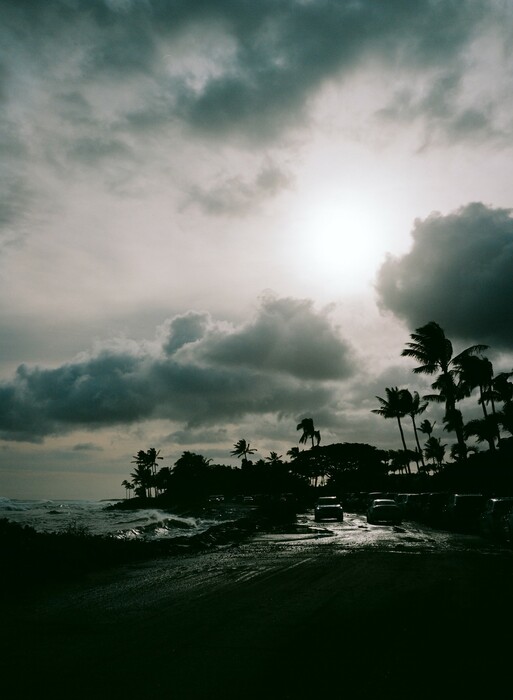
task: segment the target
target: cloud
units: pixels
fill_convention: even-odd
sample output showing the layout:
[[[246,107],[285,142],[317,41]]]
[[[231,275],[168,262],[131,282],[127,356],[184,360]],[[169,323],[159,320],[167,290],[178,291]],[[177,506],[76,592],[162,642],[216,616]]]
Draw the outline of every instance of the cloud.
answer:
[[[103,448],[90,442],[85,443],[77,443],[72,447],[72,451],[77,452],[94,452],[103,451]]]
[[[269,163],[264,165],[251,181],[240,176],[227,178],[209,188],[197,186],[191,188],[188,203],[195,204],[207,215],[239,216],[247,214],[264,201],[278,194],[290,185],[290,177],[275,165]]]
[[[347,344],[340,339],[324,313],[316,313],[309,301],[286,299],[266,299],[254,319],[236,330],[214,321],[203,313],[191,312],[171,319],[160,331],[157,344],[118,342],[97,351],[94,355],[51,369],[19,367],[11,381],[0,384],[0,436],[4,439],[39,442],[47,435],[67,433],[80,427],[95,429],[122,424],[132,424],[156,418],[178,421],[193,428],[223,425],[227,421],[258,414],[294,415],[302,411],[316,411],[333,403],[336,392],[334,381],[348,378],[354,366]]]
[[[471,203],[448,215],[434,213],[424,220],[416,220],[412,234],[413,244],[410,252],[402,257],[388,256],[377,275],[376,288],[381,306],[391,311],[414,328],[433,320],[440,324],[448,335],[490,344],[513,351],[513,310],[510,302],[513,297],[513,225],[512,210],[488,207],[482,203]]]
[[[224,444],[229,440],[228,432],[224,427],[201,430],[196,430],[192,429],[175,431],[167,436],[163,441],[165,443],[170,443],[174,445],[181,445],[186,446],[190,445],[195,446],[199,445]]]
[[[501,112],[503,108],[504,98],[496,88],[496,79],[491,81],[492,91],[486,84],[487,78],[483,75],[479,98],[474,91],[470,93],[465,86],[466,71],[459,66],[439,71],[427,80],[412,80],[412,75],[406,77],[407,85],[397,88],[387,106],[378,110],[375,115],[383,121],[408,126],[417,123],[423,127],[423,148],[440,144],[448,145],[467,141],[474,142],[485,142],[507,145],[511,137],[511,121],[502,117]]]
[[[327,314],[315,312],[312,301],[288,298],[282,299],[270,297],[264,299],[255,318],[242,327],[230,333],[213,333],[195,349],[195,356],[217,366],[247,368],[251,370],[264,370],[291,376],[301,380],[342,380],[351,375],[354,365],[352,350],[347,342],[343,341],[330,323]]]
[[[444,135],[447,141],[485,139],[504,144],[512,131],[507,54],[511,14],[500,2],[442,3],[431,0],[413,4],[410,0],[342,2],[330,0],[316,2],[259,0],[214,0],[210,2],[103,0],[47,0],[43,2],[6,0],[0,4],[0,41],[4,49],[0,71],[0,154],[9,184],[9,196],[0,200],[0,224],[8,241],[19,239],[21,232],[11,230],[22,208],[37,210],[39,202],[29,202],[29,195],[53,202],[62,182],[100,187],[119,196],[173,186],[181,188],[187,200],[211,216],[243,216],[290,184],[289,174],[272,163],[253,173],[240,175],[240,165],[226,173],[205,175],[206,163],[225,156],[228,149],[252,154],[258,146],[288,147],[307,137],[318,101],[326,87],[335,84],[343,99],[352,99],[350,83],[353,76],[380,69],[385,88],[363,98],[364,108],[397,125],[423,123],[427,146]]]
[[[396,73],[400,69],[420,71],[433,86],[440,85],[437,71],[449,65],[457,82],[467,68],[466,55],[479,29],[501,34],[509,15],[496,2],[444,3],[429,1],[413,4],[408,0],[381,3],[365,0],[358,2],[284,0],[278,4],[272,0],[221,0],[197,3],[180,1],[110,2],[99,0],[48,0],[41,2],[2,2],[3,33],[7,44],[2,94],[6,103],[21,95],[12,81],[21,80],[19,71],[13,68],[13,62],[24,69],[24,101],[49,110],[48,98],[78,93],[91,110],[100,141],[114,145],[116,151],[123,146],[113,142],[112,129],[120,133],[153,129],[180,121],[202,134],[243,136],[251,141],[271,140],[307,118],[312,98],[331,80],[338,80],[374,59]],[[416,109],[432,109],[433,97],[416,102]],[[67,128],[58,134],[65,139],[73,119],[60,111]]]
[[[163,349],[166,354],[171,356],[179,349],[196,341],[203,337],[210,323],[210,318],[208,314],[199,312],[191,311],[182,315],[177,316],[164,324],[159,332],[164,335],[163,345]]]

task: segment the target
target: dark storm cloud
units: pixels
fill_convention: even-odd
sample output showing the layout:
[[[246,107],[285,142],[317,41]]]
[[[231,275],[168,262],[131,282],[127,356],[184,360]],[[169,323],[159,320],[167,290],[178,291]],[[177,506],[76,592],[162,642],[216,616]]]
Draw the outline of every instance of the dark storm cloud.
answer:
[[[354,364],[351,348],[342,340],[325,315],[314,312],[312,301],[306,300],[269,298],[264,300],[256,318],[240,329],[228,334],[212,333],[199,350],[202,357],[217,365],[264,369],[268,371],[288,374],[302,380],[338,380],[346,378],[351,374]]]
[[[163,339],[156,351],[150,352],[143,345],[102,351],[92,357],[51,369],[19,367],[13,379],[0,385],[0,436],[4,439],[41,441],[46,435],[64,433],[80,427],[92,429],[119,424],[129,424],[157,418],[179,421],[193,427],[215,425],[247,415],[260,414],[296,415],[300,411],[314,411],[333,403],[335,388],[321,380],[345,378],[351,370],[347,347],[338,337],[322,314],[315,314],[309,302],[288,300],[265,301],[256,319],[237,331],[215,323],[205,315],[192,312],[171,320],[164,328]],[[288,330],[279,326],[284,323],[290,326]]]
[[[410,252],[399,258],[389,256],[379,271],[376,286],[381,305],[406,321],[412,329],[434,320],[439,323],[449,335],[485,343],[509,350],[513,348],[513,220],[510,209],[490,208],[481,203],[472,203],[446,216],[434,212],[425,221],[417,220],[412,234],[413,244]]]
[[[166,324],[166,328],[163,329],[167,336],[163,344],[163,349],[167,355],[171,355],[184,346],[195,342],[203,337],[209,324],[209,314],[191,311],[183,315],[174,318]]]
[[[513,16],[504,3],[479,0],[457,3],[432,0],[347,1],[253,0],[44,0],[4,0],[0,4],[0,154],[10,153],[0,164],[10,181],[10,195],[0,201],[0,238],[19,239],[19,207],[37,207],[25,193],[44,191],[44,177],[37,182],[39,167],[49,166],[61,177],[73,181],[95,177],[118,196],[126,193],[133,178],[144,180],[144,168],[155,162],[154,144],[159,142],[159,157],[173,164],[176,139],[191,146],[190,136],[221,138],[239,146],[277,143],[295,127],[306,125],[315,96],[330,82],[343,83],[359,69],[389,71],[392,92],[399,72],[408,86],[368,107],[395,124],[419,122],[427,127],[426,146],[441,134],[451,141],[480,138],[502,143],[511,132],[510,110],[499,107],[506,92],[486,98],[465,92],[463,78],[474,70],[468,54],[474,38],[487,31],[501,43]],[[227,175],[214,184],[182,185],[188,199],[209,215],[242,216],[288,185],[288,176],[275,167],[264,167],[258,175]]]
[[[71,91],[136,78],[142,82],[139,104],[117,114],[118,127],[152,126],[179,118],[204,133],[223,134],[238,132],[256,140],[274,136],[305,115],[309,100],[328,79],[343,77],[370,58],[377,58],[381,65],[424,71],[451,66],[455,82],[467,67],[461,57],[483,22],[495,16],[506,24],[507,11],[501,4],[478,0],[459,3],[430,0],[413,3],[409,0],[341,2],[337,0],[319,0],[315,2],[260,0],[233,0],[116,2],[104,0],[51,0],[20,3],[8,0],[1,3],[4,32],[21,46],[14,56],[49,86],[55,85],[61,94],[66,83]],[[221,55],[203,55],[210,66],[186,66],[171,75],[161,63],[168,50],[173,71],[181,56],[175,43],[198,28],[215,33],[214,43]],[[11,76],[8,56],[3,74]],[[200,56],[204,47],[196,43],[194,50]],[[440,85],[433,71],[434,90]],[[4,86],[3,95],[9,95],[9,88]]]

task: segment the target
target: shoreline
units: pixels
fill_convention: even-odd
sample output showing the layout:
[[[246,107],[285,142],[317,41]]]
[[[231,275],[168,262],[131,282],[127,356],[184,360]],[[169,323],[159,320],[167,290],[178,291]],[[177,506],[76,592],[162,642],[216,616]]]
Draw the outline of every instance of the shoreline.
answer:
[[[206,531],[186,536],[181,535],[152,541],[119,539],[114,537],[84,533],[74,526],[63,532],[39,532],[27,525],[22,525],[0,517],[0,555],[2,559],[3,574],[0,578],[0,589],[13,594],[28,594],[38,586],[57,584],[75,581],[94,574],[121,566],[139,563],[153,559],[164,559],[186,553],[198,553],[221,545],[236,544],[254,533],[259,526],[257,518],[245,515],[231,521],[212,526]]]

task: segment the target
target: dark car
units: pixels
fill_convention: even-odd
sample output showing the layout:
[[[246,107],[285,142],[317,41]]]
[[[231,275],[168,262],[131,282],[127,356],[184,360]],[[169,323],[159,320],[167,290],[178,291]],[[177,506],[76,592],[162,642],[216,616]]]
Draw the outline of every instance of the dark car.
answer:
[[[486,498],[483,494],[469,493],[459,493],[453,495],[446,507],[444,514],[444,524],[451,529],[465,531],[477,531],[479,526],[479,519],[484,509]]]
[[[487,499],[484,509],[479,518],[479,527],[480,533],[486,537],[499,538],[504,536],[504,523],[505,519],[513,509],[513,497],[496,497]]]
[[[319,521],[329,519],[343,520],[343,508],[339,499],[335,496],[323,496],[318,499],[314,508],[314,515],[315,521]]]
[[[390,499],[375,499],[370,505],[367,510],[367,522],[370,524],[397,524],[401,523],[402,517],[402,513],[400,508],[394,500]]]
[[[408,519],[417,517],[420,512],[422,498],[422,494],[416,493],[398,493],[395,499],[403,514]]]
[[[431,525],[439,525],[442,523],[444,512],[450,499],[450,494],[443,492],[429,492],[424,495],[419,514],[419,519],[424,522]]]

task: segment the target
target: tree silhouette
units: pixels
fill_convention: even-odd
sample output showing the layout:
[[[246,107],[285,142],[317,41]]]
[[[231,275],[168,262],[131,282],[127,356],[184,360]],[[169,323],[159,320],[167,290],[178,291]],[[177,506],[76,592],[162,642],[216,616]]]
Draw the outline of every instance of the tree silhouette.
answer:
[[[419,426],[419,431],[428,436],[428,438],[432,435],[436,422],[435,420],[432,424],[428,419],[424,419]]]
[[[500,424],[507,432],[513,433],[513,384],[507,380],[513,375],[513,372],[503,372],[494,377],[490,391],[490,399],[494,406],[496,402],[503,402],[502,410],[497,411],[497,416],[498,428]],[[497,436],[500,444],[500,433],[498,429]]]
[[[133,489],[134,487],[132,483],[125,479],[122,483],[121,485],[125,488],[125,498],[130,498],[130,493]]]
[[[154,487],[154,492],[156,497],[158,491],[158,487],[156,481],[156,476],[157,460],[162,460],[163,458],[159,456],[160,454],[160,450],[157,451],[154,447],[151,447],[147,450],[146,455],[147,464],[151,470],[152,476],[152,483]]]
[[[475,437],[478,443],[488,442],[491,450],[494,450],[494,441],[497,436],[497,421],[493,415],[487,415],[486,417],[479,419],[474,419],[467,422],[464,427],[465,435],[467,437],[471,436]]]
[[[139,450],[133,458],[133,462],[138,466],[138,472],[140,476],[146,473],[144,480],[144,495],[150,494],[151,486],[153,486],[155,490],[155,495],[157,495],[156,475],[157,459],[164,459],[159,456],[161,450],[157,450],[151,446],[147,451]],[[142,487],[140,483],[138,487]]]
[[[441,443],[441,439],[430,436],[425,444],[424,451],[425,455],[427,459],[430,459],[434,462],[432,463],[437,465],[437,470],[441,470],[440,469],[443,463],[445,453],[446,445]]]
[[[414,390],[413,395],[408,389],[404,389],[402,398],[404,403],[405,414],[411,417],[418,454],[418,455],[424,468],[425,466],[422,449],[420,445],[415,417],[421,415],[426,409],[428,405],[428,402],[421,402],[420,397],[418,392]]]
[[[403,449],[401,450],[390,450],[386,451],[389,470],[395,472],[399,471],[401,473],[410,472],[409,463],[417,454],[408,449],[406,451]]]
[[[255,453],[257,449],[250,448],[250,443],[244,439],[240,439],[237,443],[234,444],[234,450],[231,451],[230,454],[241,458],[241,465],[246,464],[248,461],[247,456]]]
[[[495,450],[495,440],[499,438],[498,433],[498,426],[492,389],[493,377],[493,365],[487,358],[475,355],[464,355],[456,359],[454,363],[459,374],[462,390],[469,397],[475,388],[479,388],[479,398],[478,402],[482,407],[484,419],[484,424],[480,428],[472,421],[472,426],[465,426],[465,436],[474,435],[480,441],[486,440],[491,451]],[[487,408],[487,401],[491,401],[492,417],[490,417]],[[478,432],[473,432],[476,428]]]
[[[483,351],[488,347],[484,345],[475,345],[468,348],[458,355],[457,358],[453,358],[453,347],[442,328],[436,322],[432,321],[410,334],[412,341],[407,343],[401,354],[414,359],[421,364],[413,369],[413,373],[421,373],[431,375],[439,374],[431,388],[438,390],[439,394],[426,396],[425,399],[445,402],[446,418],[446,424],[451,425],[456,434],[461,458],[465,460],[467,452],[463,428],[463,421],[455,420],[456,402],[464,397],[457,383],[457,370],[454,366],[462,357],[475,354]]]
[[[311,440],[311,447],[314,448],[314,439],[316,442],[317,446],[319,445],[321,440],[321,435],[319,430],[315,430],[313,418],[304,418],[297,426],[296,430],[302,430],[303,432],[299,440],[300,444],[304,444]]]
[[[141,459],[136,457],[135,462],[136,466],[134,470],[131,474],[132,479],[135,486],[135,491],[136,495],[146,498],[151,487],[152,477],[151,471],[144,458]]]
[[[372,409],[371,412],[381,416],[386,419],[395,418],[397,422],[400,433],[403,449],[405,454],[409,452],[406,444],[403,430],[401,420],[407,413],[407,402],[404,394],[405,390],[399,390],[398,387],[385,388],[387,399],[376,396],[381,405],[379,409]],[[411,470],[408,463],[407,469],[409,474]]]
[[[291,458],[292,461],[296,460],[299,456],[300,455],[300,451],[298,447],[295,446],[290,448],[287,452],[287,456]]]
[[[282,456],[283,455],[279,455],[275,452],[271,451],[269,457],[266,458],[266,460],[270,465],[274,467],[283,465],[281,460]]]

